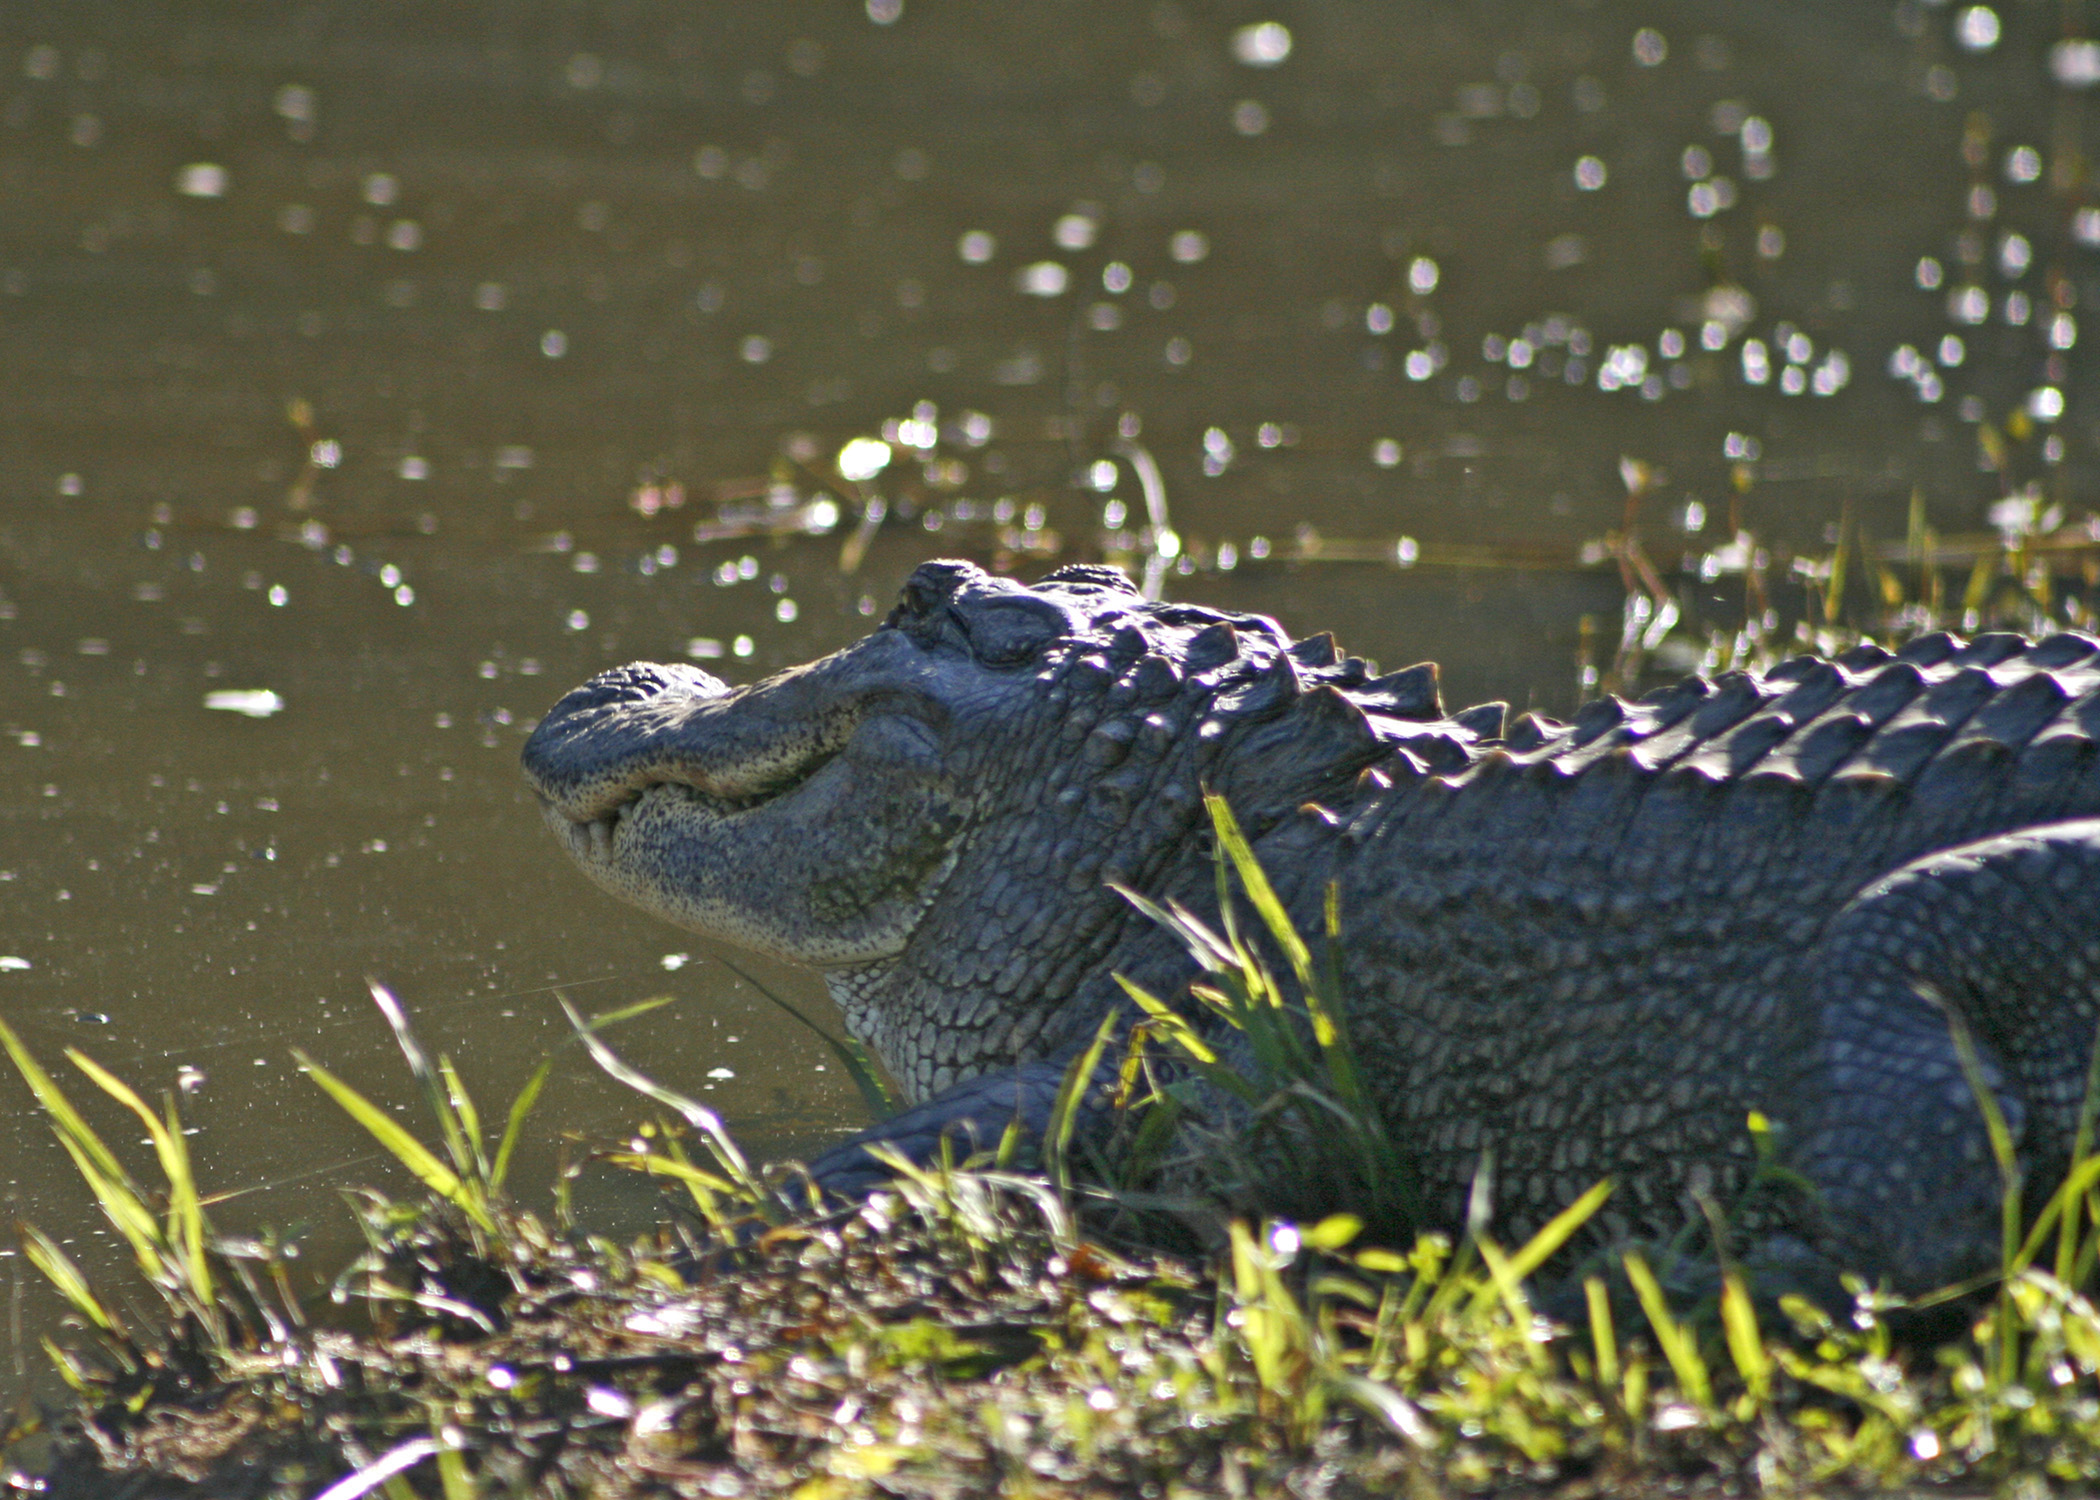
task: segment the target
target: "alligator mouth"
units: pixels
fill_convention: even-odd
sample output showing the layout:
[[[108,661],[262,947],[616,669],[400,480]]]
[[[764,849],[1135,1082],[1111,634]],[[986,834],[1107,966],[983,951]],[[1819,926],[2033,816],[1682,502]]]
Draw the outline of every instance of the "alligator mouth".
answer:
[[[790,797],[834,760],[843,746],[829,746],[786,768],[767,768],[773,773],[752,790],[730,793],[714,791],[695,780],[661,772],[637,777],[582,816],[565,811],[556,800],[541,792],[541,801],[550,820],[565,824],[568,843],[577,859],[607,862],[613,858],[620,830],[646,800],[675,799],[687,815],[713,825],[728,824]],[[722,777],[734,786],[737,777]]]

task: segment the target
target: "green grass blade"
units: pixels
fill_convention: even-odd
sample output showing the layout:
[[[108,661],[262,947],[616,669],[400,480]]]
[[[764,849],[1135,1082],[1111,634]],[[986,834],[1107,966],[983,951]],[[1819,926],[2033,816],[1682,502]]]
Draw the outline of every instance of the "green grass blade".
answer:
[[[1208,792],[1204,798],[1219,845],[1231,862],[1243,888],[1280,950],[1284,953],[1301,985],[1309,988],[1314,980],[1311,954],[1267,878],[1223,796]]]
[[[2001,1270],[2009,1276],[2019,1267],[2021,1171],[2013,1138],[1997,1099],[1984,1076],[1982,1063],[1972,1036],[1962,1018],[1935,990],[1920,984],[1921,996],[1943,1012],[1966,1081],[1982,1116],[1994,1160],[2001,1179]]]
[[[1121,1010],[1113,1009],[1103,1017],[1089,1046],[1067,1070],[1063,1078],[1050,1115],[1044,1152],[1047,1174],[1061,1195],[1070,1195],[1069,1149],[1082,1103],[1103,1055],[1115,1032]]]
[[[1600,1208],[1610,1196],[1615,1185],[1609,1178],[1600,1181],[1552,1219],[1509,1259],[1509,1270],[1519,1279],[1527,1278],[1564,1245]]]
[[[412,1032],[400,1001],[383,984],[367,975],[368,991],[389,1025],[415,1079],[422,1088],[458,1174],[469,1177],[473,1174],[475,1153],[440,1074]]]
[[[488,1178],[488,1186],[491,1192],[499,1190],[506,1177],[511,1158],[525,1122],[550,1076],[555,1058],[550,1054],[544,1058],[513,1100]]]
[[[206,1234],[200,1199],[187,1147],[171,1095],[166,1102],[167,1117],[164,1122],[123,1082],[76,1048],[67,1048],[65,1056],[105,1092],[135,1114],[145,1126],[168,1185],[168,1219],[166,1233],[155,1237],[156,1256],[180,1244],[185,1286],[194,1294],[198,1311],[209,1317],[214,1304],[214,1287],[204,1248]],[[142,1202],[132,1219],[150,1218]]]
[[[1108,886],[1150,920],[1179,939],[1201,968],[1212,974],[1229,972],[1239,967],[1242,957],[1233,944],[1215,932],[1178,901],[1170,901],[1163,906],[1125,885],[1110,880]]]
[[[0,1022],[0,1041],[30,1086],[61,1138],[76,1141],[104,1179],[128,1183],[127,1175],[119,1162],[73,1107],[65,1094],[41,1067],[5,1022]]]
[[[459,1208],[483,1230],[495,1234],[496,1228],[479,1196],[469,1191],[458,1175],[389,1115],[299,1050],[292,1051],[301,1068],[354,1119],[432,1191]]]
[[[1531,1306],[1518,1278],[1513,1272],[1510,1259],[1493,1239],[1484,1234],[1475,1234],[1472,1238],[1476,1250],[1489,1272],[1490,1282],[1474,1299],[1475,1307],[1499,1296],[1512,1323],[1520,1329],[1531,1323]],[[1535,1367],[1543,1371],[1549,1358],[1548,1352],[1542,1343],[1526,1340],[1524,1351]]]
[[[717,959],[721,964],[757,991],[772,1004],[819,1038],[840,1062],[853,1082],[870,1116],[878,1123],[897,1113],[898,1102],[878,1071],[864,1046],[854,1037],[838,1038],[819,1026],[798,1008],[781,997],[738,965],[726,959]]]
[[[1159,1031],[1197,1062],[1211,1064],[1219,1062],[1218,1055],[1182,1015],[1118,972],[1114,977],[1119,985],[1145,1013]]]
[[[449,1108],[458,1120],[465,1147],[464,1159],[456,1161],[455,1165],[463,1176],[472,1176],[485,1184],[489,1174],[489,1166],[481,1147],[481,1124],[478,1111],[464,1082],[448,1056],[440,1054],[437,1063]]]
[[[1694,1332],[1671,1315],[1659,1283],[1644,1258],[1636,1252],[1628,1252],[1623,1258],[1625,1268],[1663,1354],[1677,1380],[1680,1390],[1702,1413],[1713,1413],[1712,1385],[1708,1369],[1698,1350]]]
[[[180,1244],[191,1288],[202,1305],[216,1313],[216,1290],[206,1250],[211,1228],[203,1212],[202,1199],[173,1094],[164,1094],[165,1124],[171,1146],[167,1171],[169,1182],[169,1214],[171,1237]]]
[[[105,1178],[84,1148],[68,1135],[59,1139],[109,1219],[130,1246],[141,1271],[149,1281],[164,1285],[168,1281],[164,1254],[168,1247],[159,1222],[130,1181]]]
[[[2076,1174],[2092,1154],[2096,1119],[2100,1114],[2100,1025],[2096,1027],[2071,1155],[2070,1172]],[[2066,1203],[2061,1220],[2056,1261],[2057,1280],[2068,1286],[2077,1285],[2073,1280],[2082,1228],[2080,1211],[2087,1205],[2082,1198],[2077,1204]]]
[[[560,1003],[581,1045],[596,1064],[616,1080],[679,1113],[702,1136],[737,1186],[755,1199],[763,1195],[764,1188],[717,1113],[703,1105],[658,1084],[625,1063],[592,1033],[601,1022],[586,1023],[565,998]]]
[[[96,1132],[84,1121],[63,1091],[5,1025],[0,1022],[0,1038],[50,1118],[56,1135],[105,1213],[130,1246],[143,1274],[156,1285],[169,1285],[166,1264],[169,1243],[139,1188]],[[111,1082],[143,1112],[130,1090],[112,1078]]]
[[[1771,1360],[1765,1347],[1754,1306],[1739,1273],[1731,1271],[1724,1275],[1720,1306],[1722,1326],[1730,1354],[1745,1384],[1753,1408],[1763,1408],[1768,1401],[1771,1389]]]
[[[1231,1095],[1252,1108],[1259,1108],[1265,1097],[1255,1083],[1221,1060],[1185,1018],[1118,974],[1117,981],[1146,1012],[1149,1020],[1186,1053],[1197,1073],[1207,1082]]]
[[[2010,1271],[2022,1270],[2030,1266],[2052,1229],[2075,1220],[2077,1207],[2082,1205],[2087,1194],[2100,1184],[2100,1156],[2089,1155],[2077,1164],[2047,1201],[2010,1263]],[[2076,1236],[2071,1240],[2075,1251]],[[2064,1250],[2060,1240],[2059,1255]]]
[[[114,1315],[97,1297],[76,1265],[55,1242],[31,1225],[18,1221],[16,1226],[24,1254],[69,1303],[92,1323],[115,1336],[124,1337],[124,1330]]]
[[[435,1456],[444,1500],[477,1500],[482,1490],[468,1469],[463,1454],[452,1447],[441,1447]]]
[[[1584,1278],[1584,1288],[1599,1386],[1602,1390],[1616,1392],[1620,1382],[1619,1356],[1608,1291],[1603,1278],[1593,1275]]]

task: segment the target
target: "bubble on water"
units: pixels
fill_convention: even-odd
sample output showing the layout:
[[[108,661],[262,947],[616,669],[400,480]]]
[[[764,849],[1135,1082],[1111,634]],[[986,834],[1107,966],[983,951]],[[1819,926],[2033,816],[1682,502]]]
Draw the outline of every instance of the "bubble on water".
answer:
[[[567,629],[573,632],[580,632],[588,628],[590,623],[589,615],[580,608],[567,613],[564,622]]]
[[[755,647],[753,639],[748,635],[737,635],[732,642],[731,649],[733,656],[740,658],[748,658],[753,654]]]
[[[2075,88],[2088,88],[2100,82],[2100,42],[2086,37],[2058,42],[2051,50],[2049,62],[2052,75],[2060,85]]]
[[[1606,165],[1601,159],[1593,155],[1585,155],[1576,162],[1574,169],[1574,181],[1578,189],[1584,191],[1596,191],[1605,186],[1608,176]]]
[[[871,479],[888,465],[892,456],[892,449],[888,443],[873,438],[857,437],[848,441],[840,450],[835,461],[838,471],[843,478],[853,482],[862,482]]]
[[[1098,214],[1082,210],[1065,214],[1054,223],[1052,234],[1053,241],[1062,249],[1077,252],[1090,248],[1098,236],[1100,225]]]
[[[1947,311],[1950,319],[1956,322],[1971,325],[1981,324],[1988,318],[1990,307],[1990,297],[1982,288],[1974,286],[1957,287],[1949,294]]]
[[[744,362],[755,365],[767,363],[774,353],[773,343],[766,336],[753,334],[743,339],[739,346],[739,355]]]
[[[2037,421],[2048,423],[2058,421],[2065,409],[2065,400],[2062,390],[2053,386],[2041,386],[2029,393],[2025,403],[2027,414]]]
[[[1292,49],[1292,38],[1288,29],[1280,23],[1270,21],[1241,26],[1232,35],[1232,53],[1241,64],[1262,68],[1273,67],[1288,59]]]
[[[1181,264],[1194,264],[1205,260],[1210,252],[1210,242],[1206,235],[1197,230],[1185,229],[1172,234],[1169,243],[1169,254],[1174,261]]]
[[[1015,274],[1015,288],[1023,294],[1047,298],[1062,295],[1068,287],[1069,275],[1063,264],[1051,261],[1039,261],[1024,267]]]
[[[540,350],[544,357],[551,359],[557,359],[565,356],[569,348],[569,339],[564,331],[557,329],[549,329],[542,334],[539,343]]]
[[[1996,45],[2001,35],[2001,23],[1997,14],[1990,6],[1975,5],[1964,8],[1957,13],[1954,24],[1955,41],[1964,49],[1973,52],[1988,51]]]
[[[386,241],[390,248],[405,252],[417,250],[422,244],[423,232],[419,223],[413,220],[403,219],[394,222],[387,231]]]
[[[1242,100],[1233,107],[1231,117],[1233,129],[1242,136],[1251,138],[1264,134],[1269,128],[1271,121],[1269,110],[1258,100]]]
[[[1440,269],[1436,261],[1426,256],[1418,256],[1411,260],[1408,270],[1408,282],[1410,290],[1416,295],[1427,296],[1436,290],[1440,280]]]
[[[2007,153],[2004,170],[2007,180],[2016,183],[2031,183],[2041,176],[2043,168],[2042,156],[2035,148],[2023,145],[2015,147]]]
[[[1645,67],[1656,67],[1667,59],[1668,49],[1666,40],[1661,32],[1651,27],[1644,27],[1636,32],[1632,41],[1632,53],[1636,62]]]
[[[181,195],[199,198],[216,199],[225,196],[230,184],[229,173],[225,167],[215,163],[202,162],[184,165],[176,175],[176,189]]]
[[[1382,336],[1391,333],[1395,323],[1393,311],[1389,305],[1382,303],[1373,303],[1367,308],[1365,316],[1365,327],[1370,334]]]
[[[274,607],[283,607],[289,602],[289,591],[281,584],[271,586],[267,593],[266,597],[269,604]]]
[[[397,177],[388,173],[375,173],[367,176],[362,183],[362,197],[365,202],[376,207],[385,207],[395,202],[399,194],[399,182]]]
[[[1372,449],[1372,458],[1374,463],[1381,468],[1390,469],[1398,466],[1404,455],[1403,445],[1395,439],[1385,438],[1374,443]]]
[[[430,470],[428,460],[416,455],[409,455],[402,458],[398,466],[399,477],[405,480],[420,481],[428,477]]]
[[[990,233],[980,230],[970,230],[961,235],[958,241],[958,254],[966,264],[981,265],[989,262],[995,257],[997,249],[997,239]]]
[[[317,109],[317,94],[311,87],[297,84],[285,84],[277,90],[273,100],[273,108],[279,116],[289,121],[305,123],[314,120]]]
[[[900,19],[904,9],[903,0],[866,0],[866,14],[874,24],[886,26],[893,24]]]
[[[782,623],[791,623],[797,618],[799,611],[796,602],[791,598],[783,597],[777,601],[774,612],[776,620]]]

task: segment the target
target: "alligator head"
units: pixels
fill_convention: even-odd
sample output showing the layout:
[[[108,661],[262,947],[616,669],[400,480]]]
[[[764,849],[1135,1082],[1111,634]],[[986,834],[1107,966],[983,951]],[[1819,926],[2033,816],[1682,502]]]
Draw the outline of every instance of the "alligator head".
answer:
[[[916,569],[882,627],[846,650],[737,690],[692,667],[637,664],[604,673],[562,698],[526,742],[522,761],[552,827],[596,884],[685,928],[822,969],[851,1026],[909,1091],[923,1097],[967,1076],[1069,1046],[1074,989],[1099,972],[1137,919],[1107,882],[1159,891],[1208,861],[1201,789],[1220,789],[1257,834],[1312,798],[1343,794],[1373,761],[1444,770],[1467,760],[1476,733],[1440,716],[1433,668],[1377,679],[1323,636],[1295,644],[1268,618],[1142,600],[1114,570],[1083,565],[1059,569],[1032,589],[954,561]]]

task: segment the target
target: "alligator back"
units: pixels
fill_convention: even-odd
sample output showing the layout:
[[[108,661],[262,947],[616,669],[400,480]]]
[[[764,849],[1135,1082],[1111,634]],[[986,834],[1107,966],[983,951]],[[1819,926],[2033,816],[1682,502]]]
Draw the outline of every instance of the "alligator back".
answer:
[[[1265,842],[1270,863],[1314,862],[1341,882],[1356,1033],[1377,1091],[1450,1218],[1488,1146],[1496,1152],[1502,1203],[1523,1230],[1610,1171],[1629,1186],[1615,1210],[1624,1228],[1664,1228],[1741,1186],[1753,1161],[1750,1112],[1787,1117],[1796,1061],[1820,1037],[1809,995],[1831,957],[1821,939],[1859,892],[1920,857],[1987,837],[2100,814],[2100,641],[2067,633],[2034,644],[2012,635],[1923,638],[1895,654],[1864,646],[1834,660],[1799,658],[1769,673],[1686,680],[1631,704],[1603,699],[1563,726],[1526,718],[1455,774],[1433,774],[1402,746],[1359,780],[1356,796],[1277,829]],[[2063,1046],[2083,1057],[2086,1033]]]

